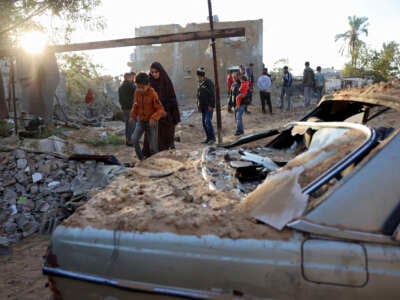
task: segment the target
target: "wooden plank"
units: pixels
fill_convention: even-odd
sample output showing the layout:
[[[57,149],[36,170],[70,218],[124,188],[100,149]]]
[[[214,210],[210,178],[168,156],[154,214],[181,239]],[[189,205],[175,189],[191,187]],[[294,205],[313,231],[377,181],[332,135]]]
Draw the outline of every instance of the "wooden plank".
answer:
[[[237,28],[232,28],[208,30],[204,31],[188,32],[140,37],[92,42],[71,44],[49,46],[47,49],[53,52],[65,52],[89,50],[111,48],[146,45],[189,41],[202,40],[216,38],[236,37],[245,36],[245,27],[239,27]],[[10,49],[0,49],[0,56],[11,56],[22,50],[18,48],[12,48]]]

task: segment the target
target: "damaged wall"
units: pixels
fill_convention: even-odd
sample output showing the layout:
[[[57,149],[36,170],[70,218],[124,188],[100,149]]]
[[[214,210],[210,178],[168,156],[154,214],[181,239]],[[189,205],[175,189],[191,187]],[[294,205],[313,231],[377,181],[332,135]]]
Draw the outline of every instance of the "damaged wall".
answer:
[[[17,55],[16,64],[16,79],[21,87],[21,107],[22,111],[30,114],[39,116],[43,118],[45,124],[51,124],[53,121],[53,103],[55,91],[59,82],[59,73],[56,58],[54,53],[45,53],[40,55],[34,55],[21,54]]]
[[[212,54],[211,47],[209,45],[210,40],[180,42],[148,46],[137,46],[135,51],[131,56],[132,62],[129,64],[134,71],[148,71],[152,62],[159,61],[164,67],[170,76],[175,88],[179,104],[187,106],[192,106],[196,103],[195,99],[197,87],[197,82],[196,69],[200,66],[205,67],[207,77],[214,80],[214,75]],[[262,19],[257,20],[253,20],[233,22],[214,22],[214,29],[221,29],[237,27],[245,27],[246,37],[222,38],[216,40],[216,49],[221,102],[222,105],[226,103],[225,80],[228,68],[242,64],[254,63],[254,74],[256,78],[261,74],[263,63],[263,59],[262,55],[263,51],[263,26]],[[173,33],[201,31],[210,29],[209,23],[200,23],[202,24],[191,23],[183,27],[177,24],[148,26],[135,28],[135,37]]]

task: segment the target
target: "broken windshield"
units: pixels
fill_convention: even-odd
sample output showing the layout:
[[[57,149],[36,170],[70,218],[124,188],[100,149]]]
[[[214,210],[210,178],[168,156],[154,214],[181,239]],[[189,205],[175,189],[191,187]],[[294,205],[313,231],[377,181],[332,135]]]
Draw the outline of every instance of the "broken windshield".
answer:
[[[221,190],[236,188],[242,195],[241,208],[255,218],[280,230],[291,220],[302,215],[309,205],[308,203],[316,204],[313,199],[320,198],[352,164],[352,160],[346,159],[349,155],[360,149],[371,137],[371,130],[359,124],[330,122],[296,122],[288,125],[291,140],[287,148],[277,149],[265,147],[217,150],[216,148],[208,148],[203,157],[203,168],[202,173],[212,189]]]

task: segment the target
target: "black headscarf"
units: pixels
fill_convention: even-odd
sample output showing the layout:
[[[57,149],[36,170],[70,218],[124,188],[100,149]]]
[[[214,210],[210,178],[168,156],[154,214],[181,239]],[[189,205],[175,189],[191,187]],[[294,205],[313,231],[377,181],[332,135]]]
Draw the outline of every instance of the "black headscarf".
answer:
[[[157,69],[160,73],[160,77],[157,79],[154,78],[151,73],[149,74],[150,78],[150,85],[154,88],[158,95],[160,100],[163,105],[165,110],[167,113],[167,117],[169,121],[173,122],[174,126],[175,125],[180,122],[180,114],[177,101],[175,91],[172,82],[169,77],[162,65],[158,62],[153,62],[150,67],[152,69]]]

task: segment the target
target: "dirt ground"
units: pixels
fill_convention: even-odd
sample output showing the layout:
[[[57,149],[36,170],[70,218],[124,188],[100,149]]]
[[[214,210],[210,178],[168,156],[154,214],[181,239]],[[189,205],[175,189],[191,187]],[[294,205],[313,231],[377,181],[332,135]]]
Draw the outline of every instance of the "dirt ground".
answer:
[[[200,114],[195,113],[176,127],[176,135],[181,139],[176,144],[176,150],[158,154],[157,160],[140,162],[136,161],[134,150],[123,145],[98,147],[94,148],[98,154],[113,154],[123,163],[136,162],[136,167],[128,171],[128,175],[119,183],[113,182],[109,188],[97,194],[97,199],[103,199],[92,204],[98,208],[95,212],[82,208],[66,222],[72,224],[86,225],[80,221],[76,221],[79,215],[87,215],[87,222],[102,219],[100,214],[102,206],[107,206],[112,212],[112,220],[118,219],[122,220],[113,224],[120,229],[154,230],[159,232],[156,223],[142,222],[133,225],[125,223],[121,217],[129,213],[126,208],[128,203],[132,201],[140,201],[140,209],[137,213],[138,216],[145,211],[150,212],[155,219],[159,218],[164,220],[160,226],[169,226],[183,233],[200,227],[200,219],[199,209],[208,209],[207,218],[213,225],[215,231],[221,219],[230,222],[236,217],[234,212],[227,217],[225,212],[221,209],[222,199],[215,198],[216,193],[211,191],[206,193],[200,192],[205,187],[198,174],[194,172],[199,155],[204,146],[201,142],[204,138]],[[50,295],[49,289],[45,287],[46,277],[41,274],[41,262],[49,240],[48,236],[34,235],[17,243],[12,246],[12,255],[0,255],[0,299],[48,299]],[[265,129],[276,128],[282,126],[288,122],[298,120],[315,107],[313,105],[306,109],[302,107],[302,101],[295,102],[294,110],[290,112],[282,112],[277,107],[279,103],[274,102],[274,114],[261,114],[260,102],[256,101],[250,108],[251,114],[244,115],[244,122],[245,134]],[[74,132],[69,136],[70,141],[78,141],[82,136],[86,137],[95,136],[104,131],[114,132],[123,137],[123,122],[108,122],[105,128],[86,127]],[[179,212],[168,218],[157,213],[155,209],[158,199],[163,199],[173,206],[175,197],[184,202],[185,211]],[[234,116],[226,111],[223,106],[221,113],[222,125],[221,135],[224,142],[235,140]],[[189,188],[182,181],[178,189],[174,188],[174,184],[168,184],[170,172],[178,183],[181,176],[192,176],[193,180],[190,194],[185,191]],[[167,183],[165,189],[159,188],[154,191],[154,187],[144,183],[137,182],[133,184],[135,178],[150,177],[157,183]],[[376,120],[383,118],[390,124],[399,124],[399,113],[390,111],[385,116],[379,116]],[[215,232],[220,235],[235,238],[246,235],[242,232],[234,231]],[[185,227],[188,223],[179,223],[180,215],[184,213],[192,217],[190,225],[192,229]],[[230,195],[229,199],[237,199],[238,195],[231,191],[226,191],[224,195]],[[259,232],[260,236],[265,233],[270,237],[274,236],[274,231],[266,232],[263,225],[264,232]],[[247,219],[244,226],[254,226],[253,221]],[[211,227],[205,227],[198,234],[211,231]],[[216,118],[214,114],[214,127],[217,132]],[[106,190],[112,191],[114,186],[114,192],[108,193]],[[222,204],[230,206],[230,202]],[[88,213],[94,214],[88,218]],[[162,165],[156,165],[161,161]],[[192,206],[194,202],[196,209]]]
[[[28,300],[49,299],[50,295],[49,288],[46,287],[47,278],[41,274],[41,257],[45,254],[50,236],[36,234],[13,245],[11,255],[0,255],[0,299],[21,300]]]

